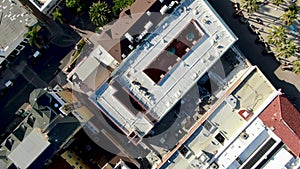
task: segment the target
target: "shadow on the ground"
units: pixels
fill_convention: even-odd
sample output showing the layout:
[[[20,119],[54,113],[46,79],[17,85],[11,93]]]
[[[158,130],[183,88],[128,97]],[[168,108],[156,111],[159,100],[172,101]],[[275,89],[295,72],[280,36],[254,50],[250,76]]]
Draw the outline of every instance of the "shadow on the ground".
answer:
[[[60,12],[62,13],[64,20],[65,24],[70,25],[72,25],[79,29],[84,30],[88,30],[94,32],[96,28],[96,27],[91,21],[89,17],[89,8],[92,4],[94,2],[98,2],[95,0],[88,0],[85,5],[84,9],[82,10],[85,11],[80,13],[76,12],[76,9],[69,8],[65,6],[62,8]]]

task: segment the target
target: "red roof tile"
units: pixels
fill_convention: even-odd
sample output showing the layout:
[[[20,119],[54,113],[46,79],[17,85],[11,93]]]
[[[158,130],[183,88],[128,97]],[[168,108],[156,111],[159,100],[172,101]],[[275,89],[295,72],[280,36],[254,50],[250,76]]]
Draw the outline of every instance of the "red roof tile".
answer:
[[[292,104],[287,98],[282,95],[279,95],[273,100],[259,116],[259,118],[263,121],[265,125],[271,128],[274,128],[273,132],[279,137],[281,138],[283,142],[287,145],[293,154],[298,157],[300,156],[300,128],[299,124],[300,120],[300,114],[299,112]]]

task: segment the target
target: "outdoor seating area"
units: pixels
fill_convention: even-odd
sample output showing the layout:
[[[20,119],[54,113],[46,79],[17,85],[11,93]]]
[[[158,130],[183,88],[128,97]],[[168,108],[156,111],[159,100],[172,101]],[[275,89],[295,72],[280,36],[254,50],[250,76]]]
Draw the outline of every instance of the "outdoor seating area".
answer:
[[[153,81],[157,84],[163,80],[166,76],[165,75],[174,68],[176,64],[182,60],[183,60],[186,55],[201,38],[203,37],[204,33],[195,20],[191,20],[188,24],[169,44],[157,57],[154,61],[150,63],[144,71]],[[165,39],[162,40],[167,42]]]

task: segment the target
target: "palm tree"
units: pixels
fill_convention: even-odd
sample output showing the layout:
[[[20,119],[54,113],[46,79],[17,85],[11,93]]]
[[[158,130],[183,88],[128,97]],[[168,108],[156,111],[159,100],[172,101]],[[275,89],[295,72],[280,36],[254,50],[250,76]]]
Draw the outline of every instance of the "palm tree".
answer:
[[[39,29],[38,25],[33,25],[35,26],[26,26],[26,27],[28,30],[28,32],[24,34],[24,38],[25,37],[29,38],[29,43],[32,47],[34,45],[39,48],[40,48],[43,46],[40,44],[41,40],[39,34],[38,36]]]
[[[98,1],[97,3],[93,3],[93,4],[90,8],[89,15],[92,22],[93,23],[97,26],[103,26],[109,22],[110,13],[111,15],[111,10],[106,2],[102,2]]]
[[[288,40],[286,40],[285,45],[285,52],[286,50],[285,55],[285,56],[283,57],[288,58],[292,56],[296,53],[297,49],[297,45],[290,39]]]
[[[53,20],[58,21],[62,24],[63,24],[63,19],[62,14],[57,7],[53,13],[52,11]]]
[[[283,14],[281,18],[281,19],[284,23],[285,25],[290,26],[293,22],[295,20],[298,18],[297,15],[297,11],[293,10],[289,10]]]
[[[291,40],[289,39],[290,40],[285,40],[281,43],[276,45],[275,48],[275,56],[281,58],[288,58],[294,55],[296,52],[297,45]]]
[[[299,60],[294,62],[293,63],[293,72],[299,75],[300,75],[300,61]]]
[[[84,1],[78,0],[66,0],[66,6],[69,8],[76,8],[77,13],[78,12],[81,12],[85,6],[85,5]]]
[[[278,44],[282,43],[283,40],[287,38],[286,31],[286,30],[283,26],[279,25],[281,26],[272,26],[270,30],[269,31],[269,36],[268,34],[267,39],[268,43],[269,43],[276,46]]]
[[[242,0],[241,3],[242,3],[241,7],[247,11],[247,12],[251,14],[255,12],[259,9],[259,4],[258,6],[257,0]]]
[[[134,3],[135,0],[113,0],[114,6],[112,7],[112,11],[116,13],[116,12],[120,11],[129,6],[133,3]]]
[[[277,6],[278,6],[284,2],[284,0],[270,0],[271,2],[272,3]]]

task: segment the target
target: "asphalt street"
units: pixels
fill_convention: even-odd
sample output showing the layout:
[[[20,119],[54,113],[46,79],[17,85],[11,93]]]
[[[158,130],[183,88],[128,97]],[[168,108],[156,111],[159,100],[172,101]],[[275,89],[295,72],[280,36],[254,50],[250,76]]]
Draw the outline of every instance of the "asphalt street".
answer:
[[[257,43],[257,35],[250,32],[248,25],[241,22],[238,18],[234,18],[233,15],[235,11],[232,2],[229,0],[209,0],[210,3],[218,13],[228,25],[239,39],[235,44],[242,52],[246,57],[253,65],[257,65],[259,68],[273,85],[277,89],[281,89],[290,100],[296,107],[300,111],[300,93],[298,89],[292,84],[284,80],[289,78],[284,76],[283,79],[279,79],[275,72],[278,72],[278,68],[280,65],[273,55],[264,53],[264,47],[262,43]],[[299,83],[299,79],[295,78],[294,81],[295,83]]]
[[[61,71],[59,67],[61,63],[62,58],[66,56],[73,48],[73,46],[64,48],[53,45],[49,45],[48,49],[41,50],[42,54],[39,59],[30,58],[36,49],[32,49],[32,47],[28,46],[22,51],[12,66],[8,68],[5,72],[1,72],[2,74],[2,79],[9,78],[13,81],[13,86],[5,90],[0,97],[0,105],[2,109],[0,111],[0,133],[2,133],[6,130],[8,125],[13,122],[16,117],[15,113],[21,105],[29,100],[29,96],[32,90],[36,88],[40,88],[47,87],[49,82]]]

